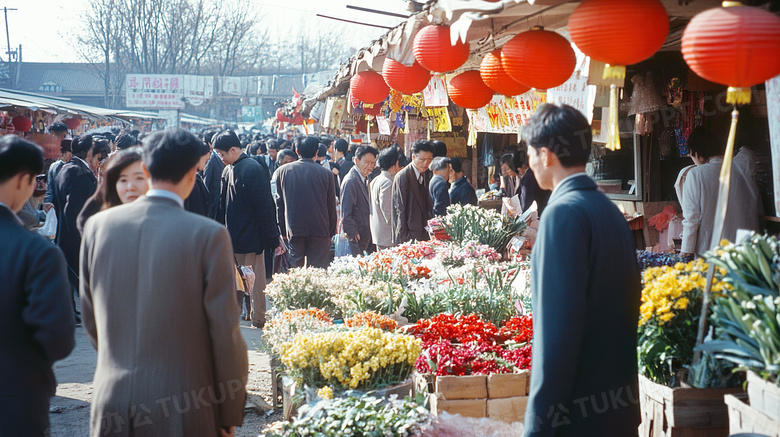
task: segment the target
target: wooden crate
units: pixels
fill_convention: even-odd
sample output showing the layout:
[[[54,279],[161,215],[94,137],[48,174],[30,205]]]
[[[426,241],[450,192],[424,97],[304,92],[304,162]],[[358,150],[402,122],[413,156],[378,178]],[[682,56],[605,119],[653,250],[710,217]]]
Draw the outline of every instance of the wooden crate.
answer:
[[[458,414],[468,417],[488,417],[509,423],[523,422],[527,403],[530,372],[524,371],[516,374],[504,374],[465,376],[451,376],[415,375],[415,382],[414,386],[417,393],[426,393],[430,395],[431,412],[437,415],[442,412],[453,414]]]
[[[747,376],[747,390],[751,408],[761,412],[773,420],[780,422],[780,389],[775,384],[766,381],[754,372],[750,371]]]
[[[673,388],[654,383],[640,374],[639,385],[641,412],[640,437],[725,437],[729,436],[728,423],[728,410],[723,400],[724,395],[743,392],[740,387],[720,389]]]
[[[770,437],[780,437],[780,424],[750,405],[746,394],[740,394],[738,395],[725,395],[724,401],[728,408],[729,424],[729,430],[731,434],[752,432]]]

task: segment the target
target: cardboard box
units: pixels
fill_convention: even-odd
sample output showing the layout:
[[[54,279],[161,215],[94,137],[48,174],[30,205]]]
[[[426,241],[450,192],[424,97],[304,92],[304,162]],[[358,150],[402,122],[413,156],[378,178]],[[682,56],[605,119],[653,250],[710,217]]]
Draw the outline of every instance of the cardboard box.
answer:
[[[521,396],[527,396],[528,392],[529,372],[524,370],[522,373],[500,374],[492,374],[488,376],[487,386],[488,397],[492,399],[507,398]]]
[[[440,376],[436,378],[435,387],[435,392],[443,395],[446,400],[487,398],[487,375],[474,375],[472,376]]]
[[[524,422],[524,418],[527,406],[528,398],[527,396],[520,396],[516,397],[513,397],[497,399],[489,399],[487,402],[487,417],[507,423]]]
[[[435,415],[445,412],[452,414],[458,414],[465,417],[483,418],[487,416],[487,399],[467,399],[449,400],[445,399],[441,393],[435,393],[431,398],[431,412]]]

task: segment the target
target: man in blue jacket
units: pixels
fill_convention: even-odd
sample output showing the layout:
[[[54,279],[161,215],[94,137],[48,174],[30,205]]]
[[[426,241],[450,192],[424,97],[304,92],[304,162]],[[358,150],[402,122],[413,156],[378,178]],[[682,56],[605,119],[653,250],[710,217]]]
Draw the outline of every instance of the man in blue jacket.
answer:
[[[640,421],[636,351],[636,331],[640,301],[640,283],[633,236],[623,215],[584,171],[590,154],[592,135],[588,121],[580,112],[569,106],[544,104],[538,109],[521,132],[528,146],[529,163],[541,188],[553,190],[540,224],[532,256],[533,358],[529,401],[525,419],[525,436],[627,437],[637,435]]]
[[[250,158],[244,153],[238,136],[231,130],[225,130],[214,138],[214,149],[226,166],[222,176],[220,200],[222,204],[218,221],[225,224],[231,236],[234,253],[239,264],[252,267],[256,277],[251,294],[251,309],[250,316],[253,326],[261,328],[265,325],[265,296],[264,291],[266,284],[265,262],[263,252],[267,250],[274,250],[279,244],[279,232],[275,213],[276,211],[270,188],[270,181],[266,172],[257,161]]]
[[[0,333],[0,436],[47,436],[49,421],[49,399],[55,394],[56,382],[52,367],[54,362],[68,356],[74,347],[74,321],[70,299],[71,286],[68,280],[65,259],[60,249],[35,233],[26,230],[16,215],[32,194],[36,184],[36,176],[44,170],[43,153],[41,148],[17,136],[9,135],[0,140],[0,243]]]

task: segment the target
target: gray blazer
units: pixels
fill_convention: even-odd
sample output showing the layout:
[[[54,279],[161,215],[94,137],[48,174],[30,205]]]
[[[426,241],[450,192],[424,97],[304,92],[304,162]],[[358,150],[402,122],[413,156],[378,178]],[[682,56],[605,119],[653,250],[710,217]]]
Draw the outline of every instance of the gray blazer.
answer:
[[[393,245],[392,226],[392,185],[393,177],[388,171],[383,171],[370,183],[370,199],[371,203],[370,212],[370,225],[373,242],[378,246],[383,247],[389,247]]]
[[[280,167],[275,171],[276,183],[276,191],[275,196],[277,211],[278,222],[281,233],[289,238],[298,237],[315,237],[330,238],[336,234],[337,221],[336,206],[335,184],[332,173],[310,159],[305,158]]]
[[[371,238],[370,222],[369,221],[370,211],[369,194],[368,187],[357,167],[353,167],[343,180],[341,187],[341,206],[342,222],[344,231],[350,240],[354,240],[356,235],[360,235],[361,242],[368,242]]]
[[[430,238],[425,228],[428,220],[433,217],[433,208],[429,190],[429,184],[433,174],[429,170],[423,173],[423,185],[418,182],[413,164],[409,164],[396,174],[393,183],[392,193],[393,211],[393,244],[401,244],[411,240],[425,241]]]
[[[636,331],[640,301],[640,281],[633,236],[623,215],[586,174],[562,181],[552,196],[542,217],[532,256],[533,341],[531,383],[525,422],[527,426],[524,436],[636,436],[640,419],[636,353],[637,343]],[[604,399],[609,400],[609,408],[605,407]]]
[[[217,222],[184,210],[172,199],[143,196],[134,202],[99,212],[85,223],[80,270],[83,325],[98,354],[91,408],[91,436],[217,436],[220,427],[241,426],[246,396],[245,387],[248,370],[247,348],[239,329],[240,310],[236,296],[233,250],[227,230]],[[132,411],[139,415],[133,419],[127,417]]]

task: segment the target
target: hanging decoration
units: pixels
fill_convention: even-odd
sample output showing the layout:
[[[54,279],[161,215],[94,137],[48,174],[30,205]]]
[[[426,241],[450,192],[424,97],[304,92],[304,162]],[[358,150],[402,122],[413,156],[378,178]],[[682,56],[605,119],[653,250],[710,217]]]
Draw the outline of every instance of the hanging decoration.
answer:
[[[11,122],[15,130],[21,132],[27,132],[32,128],[32,123],[30,119],[26,117],[20,115],[13,118]]]
[[[423,91],[430,81],[431,73],[415,61],[413,65],[408,67],[390,58],[386,58],[383,65],[382,76],[389,87],[403,94],[413,94]]]
[[[69,128],[67,129],[73,130],[77,129],[81,124],[81,119],[79,118],[71,118],[64,120],[64,124]]]
[[[505,71],[510,77],[526,86],[543,90],[556,87],[567,81],[571,76],[576,66],[576,56],[569,42],[562,36],[554,32],[544,30],[542,26],[535,26],[531,30],[518,34],[505,44],[501,51],[502,64]]]
[[[281,107],[276,110],[276,117],[277,121],[282,122],[289,123],[290,119],[285,115]]]
[[[657,92],[654,84],[652,71],[649,71],[643,74],[636,74],[631,79],[634,86],[630,102],[630,107],[628,115],[636,115],[634,126],[634,133],[641,135],[649,135],[653,130],[652,113],[668,106],[666,99]]]
[[[569,18],[569,30],[573,43],[585,54],[598,61],[608,64],[604,70],[603,77],[621,79],[626,77],[626,66],[640,62],[650,57],[663,46],[669,31],[669,16],[660,0],[584,0],[575,10]],[[617,85],[611,84],[610,89],[609,131],[606,147],[612,151],[620,148],[618,117],[618,98]]]
[[[365,71],[355,74],[350,80],[350,91],[353,98],[369,104],[381,103],[388,95],[390,91],[388,86],[383,78],[379,73],[372,71]]]
[[[455,77],[448,83],[447,88],[450,99],[457,105],[469,109],[477,109],[485,106],[490,102],[494,94],[493,90],[485,85],[480,75],[479,71],[473,70],[462,73]]]
[[[502,64],[501,57],[501,48],[486,55],[483,59],[480,66],[480,74],[485,84],[494,91],[507,97],[523,94],[531,89],[529,87],[516,81],[506,73]]]
[[[469,45],[459,40],[453,45],[451,41],[450,30],[450,26],[434,25],[430,25],[421,29],[415,37],[413,45],[413,50],[415,58],[422,67],[430,71],[437,73],[442,73],[455,70],[460,67],[468,60],[469,54]]]

